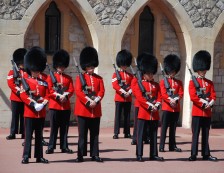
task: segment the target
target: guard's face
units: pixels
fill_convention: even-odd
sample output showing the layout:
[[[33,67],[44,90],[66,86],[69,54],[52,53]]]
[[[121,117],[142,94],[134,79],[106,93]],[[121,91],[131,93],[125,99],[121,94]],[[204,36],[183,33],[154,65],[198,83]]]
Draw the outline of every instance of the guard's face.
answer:
[[[151,81],[153,78],[153,74],[151,73],[145,73],[144,75],[144,79],[148,81]]]
[[[66,67],[57,67],[56,70],[57,68],[57,72],[62,73],[64,72],[65,68]]]
[[[120,66],[121,71],[122,70],[126,70],[127,68],[127,66]]]
[[[31,76],[35,78],[39,77],[40,73],[41,72],[37,72],[31,71]]]
[[[89,74],[93,74],[94,72],[95,67],[93,66],[89,67],[86,67],[86,72]]]
[[[168,74],[171,78],[175,77],[176,73],[177,72],[173,71]]]
[[[205,70],[203,71],[199,71],[197,72],[199,76],[204,77],[205,77],[207,71]]]

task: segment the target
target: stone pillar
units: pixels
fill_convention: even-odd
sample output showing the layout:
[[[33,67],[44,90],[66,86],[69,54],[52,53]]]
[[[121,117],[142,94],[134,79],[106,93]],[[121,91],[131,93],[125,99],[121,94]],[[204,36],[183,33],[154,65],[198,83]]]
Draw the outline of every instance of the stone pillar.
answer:
[[[114,69],[112,63],[112,62],[116,63],[116,56],[117,52],[121,50],[121,45],[122,35],[121,37],[118,31],[119,31],[118,26],[112,26],[114,27],[109,26],[105,26],[102,28],[98,30],[102,31],[98,38],[98,43],[99,61],[98,74],[103,77],[104,81],[105,89],[105,95],[102,104],[102,108],[103,114],[101,122],[101,126],[108,126],[113,127],[114,122],[115,110],[115,105],[114,98],[115,92],[113,88],[112,87],[112,74],[114,73]]]
[[[12,66],[11,63],[12,55],[15,50],[16,49],[22,47],[23,47],[23,39],[24,35],[17,34],[13,35],[9,33],[1,33],[0,35],[1,45],[0,43],[1,57],[1,67],[0,80],[1,78],[0,87],[0,113],[1,111],[0,118],[0,127],[6,128],[10,127],[11,119],[11,103],[9,99],[10,94],[10,90],[7,84],[7,77],[8,73]],[[2,26],[1,22],[0,25]]]

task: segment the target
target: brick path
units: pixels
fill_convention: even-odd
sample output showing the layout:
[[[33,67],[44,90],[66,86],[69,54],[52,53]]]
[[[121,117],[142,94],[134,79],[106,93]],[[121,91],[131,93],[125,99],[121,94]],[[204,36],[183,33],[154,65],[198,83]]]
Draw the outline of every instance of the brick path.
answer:
[[[159,153],[159,155],[165,158],[165,162],[150,161],[148,160],[149,154],[149,145],[144,145],[144,158],[146,161],[141,163],[135,161],[135,146],[130,145],[131,141],[130,139],[124,139],[122,134],[119,140],[112,139],[113,128],[102,128],[100,136],[100,156],[104,159],[104,163],[91,162],[89,156],[84,158],[86,162],[80,163],[75,163],[74,161],[76,157],[77,145],[77,127],[70,127],[69,132],[69,147],[75,151],[75,154],[68,154],[60,153],[59,145],[58,144],[54,154],[48,155],[44,154],[44,157],[49,160],[49,164],[35,163],[35,159],[33,157],[33,146],[32,149],[32,157],[28,165],[21,165],[23,147],[21,145],[23,140],[19,139],[19,134],[17,139],[8,141],[4,138],[9,134],[9,129],[0,129],[0,173],[67,173],[111,173],[134,173],[138,172],[145,173],[153,172],[160,173],[175,173],[184,172],[191,173],[196,172],[211,173],[219,173],[223,172],[224,166],[224,129],[211,129],[210,134],[210,146],[212,155],[218,157],[219,161],[218,162],[202,161],[200,154],[197,162],[190,162],[186,159],[190,156],[191,133],[191,129],[177,128],[177,146],[183,149],[182,153],[171,152]],[[44,132],[44,136],[47,142],[49,138],[49,128],[45,128]],[[44,146],[44,151],[47,149]],[[167,144],[165,149],[168,148]]]

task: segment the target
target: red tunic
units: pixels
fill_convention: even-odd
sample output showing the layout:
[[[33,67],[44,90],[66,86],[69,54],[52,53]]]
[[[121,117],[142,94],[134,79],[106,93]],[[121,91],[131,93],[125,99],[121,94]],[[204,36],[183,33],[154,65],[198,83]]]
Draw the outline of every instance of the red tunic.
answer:
[[[151,112],[152,111],[148,110],[149,106],[147,103],[147,101],[143,95],[139,87],[139,85],[136,85],[135,89],[135,93],[136,97],[140,104],[138,116],[139,119],[150,120],[159,120],[159,111]],[[146,92],[151,93],[150,96],[151,97],[155,97],[154,105],[157,104],[161,104],[162,98],[159,84],[157,82],[151,81],[149,82],[145,80],[142,80],[142,83],[146,91]]]
[[[164,82],[164,79],[160,81],[160,85],[161,91],[163,102],[162,106],[162,110],[166,111],[175,112],[180,112],[180,101],[183,97],[183,85],[181,81],[174,78],[173,79],[169,78],[167,78],[170,85],[170,88],[173,89],[173,93],[179,95],[179,100],[177,104],[177,107],[173,108],[170,104],[170,100],[168,99],[169,97],[166,90]]]
[[[134,105],[135,107],[139,107],[140,105],[137,99],[136,100],[135,89],[136,85],[138,85],[138,80],[135,76],[131,82],[131,86],[132,92],[135,97]]]
[[[40,73],[39,76],[39,78],[47,82],[48,75],[44,73]]]
[[[82,85],[79,76],[77,76],[76,79],[75,87],[76,99],[74,110],[74,114],[77,116],[81,116],[85,117],[94,118],[101,117],[102,115],[101,106],[101,102],[98,103],[95,108],[91,108],[86,106],[86,104],[88,101],[88,100],[82,89]],[[89,93],[94,92],[95,92],[95,96],[99,98],[100,100],[101,101],[104,96],[105,91],[104,87],[103,78],[96,74],[90,75],[86,73],[83,74],[87,85]]]
[[[11,89],[10,100],[20,102],[22,102],[20,98],[20,95],[19,94],[17,95],[16,93],[20,93],[21,81],[19,86],[18,87],[15,83],[15,79],[13,77],[13,70],[10,70],[7,77],[7,82],[10,89]],[[26,78],[28,76],[27,73],[26,73],[22,70],[20,68],[20,73],[22,77]]]
[[[50,99],[48,98],[49,92],[48,87],[46,81],[43,80],[39,78],[33,78],[29,77],[25,79],[30,88],[30,90],[33,94],[35,96],[40,96],[40,97],[37,102],[40,103],[42,103],[45,99],[48,100]],[[44,108],[40,111],[39,112],[35,111],[35,110],[31,105],[32,101],[29,98],[28,94],[22,89],[21,90],[21,95],[20,93],[21,99],[25,104],[24,113],[24,117],[35,118],[45,118],[46,114],[46,109]]]
[[[130,94],[130,96],[126,98],[122,96],[122,91],[117,79],[116,73],[114,73],[112,77],[112,85],[116,93],[115,92],[115,96],[114,101],[123,102],[130,102],[132,101],[132,97]],[[133,78],[133,75],[125,71],[119,71],[121,78],[122,82],[123,82],[127,85],[129,85],[129,87],[124,91],[132,93],[131,88],[131,82]]]
[[[55,72],[54,74],[56,79],[59,84],[60,82],[61,88],[66,87],[65,93],[66,91],[68,95],[67,94],[68,98],[67,101],[62,103],[59,99],[56,99],[57,95],[56,91],[54,90],[52,81],[50,75],[49,75],[47,79],[49,91],[50,92],[49,97],[50,98],[49,103],[49,109],[62,110],[69,110],[71,109],[70,104],[70,99],[72,96],[74,92],[73,82],[71,77],[70,76],[63,73],[64,74],[60,74]]]
[[[212,113],[212,109],[208,108],[209,109],[202,109],[203,102],[200,102],[200,98],[196,95],[196,89],[195,89],[193,81],[191,80],[189,83],[189,92],[190,98],[193,103],[192,110],[192,116],[198,116],[207,117],[211,117]],[[200,87],[205,88],[205,91],[203,92],[207,93],[210,92],[210,96],[208,98],[208,102],[210,102],[212,100],[216,101],[216,94],[214,89],[214,85],[213,82],[205,78],[197,78],[198,84],[199,82]]]

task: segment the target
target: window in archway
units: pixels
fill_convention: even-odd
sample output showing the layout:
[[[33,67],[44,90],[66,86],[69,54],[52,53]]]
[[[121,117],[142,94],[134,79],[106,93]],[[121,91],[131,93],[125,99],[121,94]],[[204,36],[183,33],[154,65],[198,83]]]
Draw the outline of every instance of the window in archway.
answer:
[[[138,50],[138,54],[141,54],[143,52],[148,52],[152,54],[153,54],[153,46],[154,24],[154,17],[152,13],[151,12],[150,8],[147,6],[146,6],[140,16],[139,21],[139,39]]]
[[[45,13],[45,49],[46,53],[51,54],[53,54],[56,50],[60,49],[61,24],[61,15],[59,10],[57,7],[56,3],[53,1],[52,1],[49,6]]]

